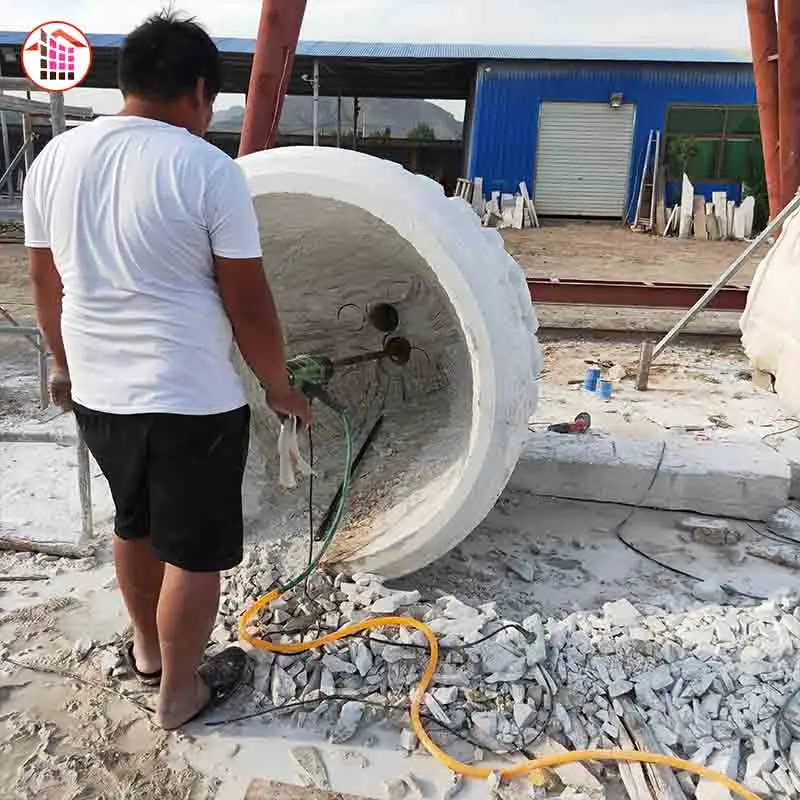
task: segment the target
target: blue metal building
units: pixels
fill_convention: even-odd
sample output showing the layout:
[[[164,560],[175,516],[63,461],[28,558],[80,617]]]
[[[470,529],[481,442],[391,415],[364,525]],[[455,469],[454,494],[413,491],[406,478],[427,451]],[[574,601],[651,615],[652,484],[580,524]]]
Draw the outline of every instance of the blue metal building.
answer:
[[[746,55],[700,51],[618,51],[612,61],[608,52],[568,53],[559,50],[536,62],[487,62],[479,63],[469,113],[465,160],[469,177],[483,177],[485,191],[515,192],[522,180],[528,184],[535,198],[541,198],[545,173],[554,181],[561,167],[564,180],[613,183],[611,171],[624,172],[624,207],[627,216],[638,187],[650,132],[658,130],[665,145],[682,138],[688,156],[686,165],[700,194],[724,189],[737,200],[746,177],[744,148],[761,158],[752,63]],[[619,191],[602,203],[602,189],[587,185],[583,194],[596,194],[586,216],[622,216]],[[572,210],[568,203],[577,199],[567,191],[560,205],[557,191],[540,210],[559,214],[583,214],[580,201]],[[546,149],[545,111],[553,118],[564,117],[560,132],[557,120],[549,127],[551,141]],[[630,122],[616,127],[607,123],[616,113]],[[620,139],[609,151],[609,136]],[[548,171],[546,160],[555,161]],[[675,188],[668,185],[668,196]]]

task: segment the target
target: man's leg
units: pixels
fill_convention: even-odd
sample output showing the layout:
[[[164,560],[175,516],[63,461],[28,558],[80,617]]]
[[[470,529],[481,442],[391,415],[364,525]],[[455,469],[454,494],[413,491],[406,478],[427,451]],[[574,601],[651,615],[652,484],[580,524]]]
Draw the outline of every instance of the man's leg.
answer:
[[[146,674],[157,673],[161,668],[161,656],[156,616],[164,572],[164,564],[153,551],[148,539],[126,540],[115,535],[113,548],[118,583],[127,609],[133,624],[133,654],[137,669]]]
[[[167,564],[161,590],[157,616],[163,670],[158,708],[158,725],[168,730],[179,727],[191,718],[207,704],[211,692],[197,674],[218,610],[220,585],[219,572],[191,572]]]
[[[221,572],[233,568],[241,562],[243,551],[242,484],[249,443],[249,410],[245,407],[229,413],[206,416],[157,415],[149,442],[148,483],[152,547],[166,565],[157,610],[157,623],[163,670],[158,711],[158,723],[167,730],[179,727],[207,705],[212,693],[198,672],[218,611]]]
[[[88,447],[109,483],[116,510],[114,543],[113,547],[118,584],[133,625],[133,656],[136,669],[149,675],[161,669],[161,659],[156,620],[156,612],[164,568],[162,561],[152,548],[149,539],[149,502],[147,478],[148,436],[152,421],[151,415],[116,415],[93,411],[75,404],[74,413]]]

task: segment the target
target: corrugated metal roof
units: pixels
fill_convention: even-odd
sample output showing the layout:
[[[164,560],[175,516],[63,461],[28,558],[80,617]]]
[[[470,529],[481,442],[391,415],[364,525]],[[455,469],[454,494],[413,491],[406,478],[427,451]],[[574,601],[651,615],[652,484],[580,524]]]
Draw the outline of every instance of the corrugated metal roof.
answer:
[[[467,61],[526,61],[547,60],[570,61],[623,61],[689,63],[751,63],[749,51],[741,50],[627,46],[581,46],[420,43],[384,43],[317,41],[301,41],[298,47],[298,54],[305,57],[367,59],[421,59]],[[247,38],[224,37],[214,39],[222,52],[249,54],[254,52],[255,40]],[[121,46],[124,34],[87,34],[93,47],[117,48]],[[28,33],[12,31],[0,31],[0,45],[22,45]]]

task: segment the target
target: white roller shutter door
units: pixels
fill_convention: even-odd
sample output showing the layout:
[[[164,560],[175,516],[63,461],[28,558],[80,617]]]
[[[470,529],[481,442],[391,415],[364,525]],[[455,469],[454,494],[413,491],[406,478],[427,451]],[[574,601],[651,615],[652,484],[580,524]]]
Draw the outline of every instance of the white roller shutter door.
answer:
[[[549,215],[621,218],[625,216],[634,130],[635,104],[625,104],[615,110],[607,103],[543,102],[540,107],[538,146],[536,158],[535,202],[538,213]]]

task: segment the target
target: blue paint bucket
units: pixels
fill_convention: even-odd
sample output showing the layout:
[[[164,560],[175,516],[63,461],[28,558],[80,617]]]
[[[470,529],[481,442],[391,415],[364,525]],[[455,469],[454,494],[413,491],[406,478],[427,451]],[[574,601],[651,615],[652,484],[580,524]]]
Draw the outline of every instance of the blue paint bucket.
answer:
[[[602,399],[609,400],[611,399],[613,390],[613,385],[611,381],[607,380],[600,380],[598,387],[597,392],[601,397]]]
[[[591,368],[587,370],[584,386],[584,390],[590,392],[596,392],[598,389],[598,385],[601,375],[601,368]]]

